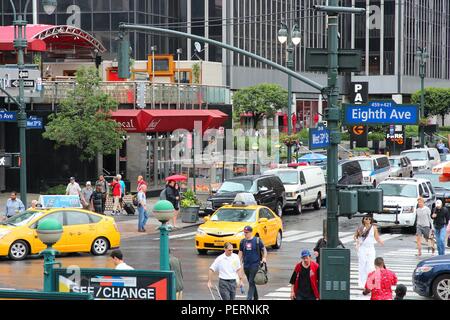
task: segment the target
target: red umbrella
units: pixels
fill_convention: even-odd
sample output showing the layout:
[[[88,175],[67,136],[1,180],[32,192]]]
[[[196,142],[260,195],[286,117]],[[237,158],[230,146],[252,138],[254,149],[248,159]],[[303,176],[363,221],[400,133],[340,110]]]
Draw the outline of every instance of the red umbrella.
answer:
[[[168,177],[164,180],[169,181],[186,181],[187,179],[187,177],[182,175],[173,175]]]

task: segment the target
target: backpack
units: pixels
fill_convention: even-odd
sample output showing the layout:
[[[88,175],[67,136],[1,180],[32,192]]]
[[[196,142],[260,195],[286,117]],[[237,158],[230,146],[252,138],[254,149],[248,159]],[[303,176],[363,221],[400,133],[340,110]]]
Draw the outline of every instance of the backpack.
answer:
[[[159,198],[161,200],[167,200],[166,189],[165,187],[161,192]]]

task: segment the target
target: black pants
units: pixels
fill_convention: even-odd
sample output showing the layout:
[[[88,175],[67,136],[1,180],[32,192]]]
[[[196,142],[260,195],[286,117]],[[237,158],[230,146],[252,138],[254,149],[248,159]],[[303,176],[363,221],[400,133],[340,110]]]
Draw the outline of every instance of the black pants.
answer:
[[[255,282],[254,281],[256,274],[258,270],[258,267],[254,268],[244,268],[244,272],[247,278],[249,284],[249,288],[247,298],[247,300],[258,300],[258,294]]]
[[[316,300],[316,298],[311,296],[312,297],[304,297],[298,294],[297,293],[295,301],[296,300],[309,300],[313,301],[311,300]]]

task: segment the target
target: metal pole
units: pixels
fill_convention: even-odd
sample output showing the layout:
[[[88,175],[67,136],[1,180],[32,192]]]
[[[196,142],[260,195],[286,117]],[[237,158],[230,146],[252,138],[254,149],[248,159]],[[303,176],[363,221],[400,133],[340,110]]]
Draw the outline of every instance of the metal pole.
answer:
[[[192,134],[192,153],[193,171],[193,192],[196,193],[196,176],[195,159],[195,129],[193,129]]]
[[[169,233],[170,231],[167,222],[162,222],[161,226],[159,227],[160,233],[160,270],[163,271],[170,271],[169,258]]]
[[[181,104],[180,97],[180,81],[181,83],[180,75],[181,77],[180,68],[180,50],[182,49],[178,49],[177,51],[178,57],[178,104],[177,108],[180,109],[181,109],[180,102]]]
[[[50,246],[48,246],[45,250],[40,253],[44,256],[44,274],[43,279],[44,277],[43,290],[45,292],[52,292],[52,283],[53,271],[53,267],[56,263],[55,262],[55,256],[58,252]]]
[[[288,135],[292,135],[292,78],[289,74],[288,77],[288,130]],[[288,46],[287,50],[288,56],[287,65],[288,69],[294,71],[293,52],[293,47],[291,35],[291,28],[289,28],[288,33]],[[293,146],[289,145],[287,150],[288,162],[289,164],[292,160],[292,147]]]
[[[151,47],[152,55],[152,109],[155,109],[155,80],[154,82],[155,76],[155,68],[154,64],[155,60],[155,53],[156,47],[154,46]]]
[[[419,73],[421,80],[421,87],[420,108],[420,119],[424,119],[424,112],[425,98],[424,94],[425,94],[424,90],[425,66],[425,58],[424,53],[425,49],[421,47],[420,52],[420,68]],[[423,124],[421,124],[420,127],[420,142],[421,148],[425,146],[425,129]]]
[[[327,151],[327,166],[328,170],[327,179],[327,247],[335,249],[338,245],[338,219],[337,212],[338,208],[337,195],[337,171],[338,163],[337,159],[338,153],[338,145],[340,141],[340,133],[338,125],[340,118],[340,111],[337,105],[339,93],[339,89],[337,84],[338,70],[338,14],[329,12],[328,16],[328,100],[329,104],[327,117],[328,127],[330,131],[330,146]],[[337,6],[338,0],[329,0],[329,6]]]

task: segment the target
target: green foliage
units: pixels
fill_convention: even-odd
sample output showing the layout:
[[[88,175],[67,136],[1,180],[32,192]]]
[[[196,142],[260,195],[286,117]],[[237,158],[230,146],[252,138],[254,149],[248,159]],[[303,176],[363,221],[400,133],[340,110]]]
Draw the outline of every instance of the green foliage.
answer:
[[[288,94],[286,90],[279,85],[263,83],[258,85],[240,89],[233,96],[233,116],[238,122],[242,113],[252,113],[252,116],[254,125],[254,129],[256,129],[259,122],[261,120],[265,117],[270,118],[274,116],[277,110],[279,110],[286,106],[288,101]]]
[[[343,132],[342,135],[342,140],[345,141],[350,141],[350,133],[348,132]]]
[[[63,185],[59,185],[51,187],[46,191],[46,194],[51,195],[63,195],[67,192],[66,191],[67,186]]]
[[[74,146],[80,150],[80,160],[93,160],[97,153],[108,154],[112,154],[121,147],[123,141],[122,137],[125,133],[121,128],[119,123],[112,119],[110,112],[116,110],[118,105],[109,95],[102,92],[99,86],[101,80],[96,69],[92,67],[90,68],[82,68],[76,72],[76,84],[74,89],[68,91],[67,97],[61,101],[58,112],[49,116],[49,121],[42,136],[46,139],[52,140],[56,143],[56,147],[63,146]]]
[[[450,89],[444,88],[435,88],[431,87],[424,90],[424,112],[425,116],[432,115],[440,115],[442,118],[442,123],[444,123],[444,118],[446,114],[450,112]],[[421,91],[419,90],[413,94],[411,99],[413,103],[420,104]]]
[[[379,132],[372,132],[368,134],[368,140],[373,141],[381,141],[385,140],[385,133]]]
[[[180,203],[181,207],[186,208],[192,206],[200,205],[199,204],[199,202],[195,194],[192,190],[188,189],[187,191],[183,193],[183,195],[182,199]]]
[[[353,148],[352,151],[357,152],[370,152],[370,148],[366,147],[356,147],[358,148]]]
[[[417,125],[409,125],[405,127],[405,130],[406,138],[411,138],[420,136],[419,135],[419,130]]]
[[[200,83],[200,64],[198,63],[194,63],[192,66],[193,83]]]

